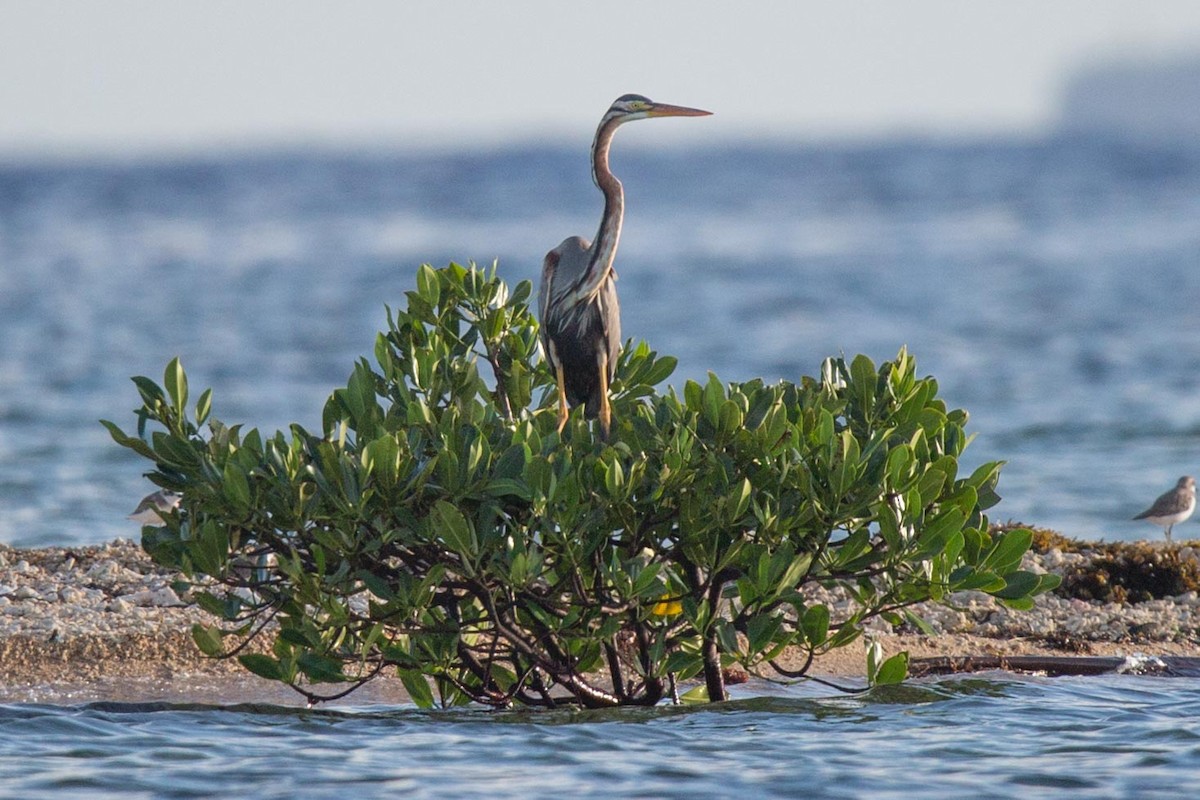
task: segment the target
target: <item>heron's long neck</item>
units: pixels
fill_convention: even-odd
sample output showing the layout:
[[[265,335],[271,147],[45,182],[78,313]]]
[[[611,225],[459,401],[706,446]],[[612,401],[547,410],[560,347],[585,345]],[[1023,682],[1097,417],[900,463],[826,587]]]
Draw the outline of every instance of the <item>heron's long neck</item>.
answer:
[[[589,264],[581,280],[580,289],[585,293],[593,293],[610,274],[618,244],[623,220],[624,198],[622,185],[609,168],[609,149],[614,134],[620,122],[616,120],[609,120],[598,129],[592,152],[594,181],[601,190],[605,199],[605,206],[598,231],[589,251]]]

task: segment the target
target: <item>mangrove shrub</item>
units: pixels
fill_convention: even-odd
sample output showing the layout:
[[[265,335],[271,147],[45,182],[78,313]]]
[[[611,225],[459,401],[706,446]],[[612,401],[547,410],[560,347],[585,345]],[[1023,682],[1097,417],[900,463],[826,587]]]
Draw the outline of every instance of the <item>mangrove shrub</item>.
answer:
[[[878,366],[866,357],[827,359],[818,377],[791,383],[692,381],[659,392],[676,363],[641,344],[625,346],[612,387],[615,435],[605,444],[577,408],[561,435],[557,433],[554,380],[540,358],[528,281],[511,290],[491,271],[451,264],[443,270],[422,266],[403,311],[388,310],[386,331],[325,405],[319,434],[298,426],[270,435],[214,419],[210,390],[193,403],[178,359],[166,367],[163,384],[134,377],[142,402],[132,434],[105,422],[115,440],[152,462],[151,481],[184,497],[162,526],[144,528],[144,546],[157,562],[182,572],[196,601],[223,621],[194,629],[195,642],[209,655],[236,656],[251,672],[292,685],[314,701],[344,693],[384,670],[397,672],[416,702],[606,706],[658,703],[681,681],[696,678],[712,700],[725,698],[724,671],[734,665],[762,675],[802,676],[815,655],[854,641],[872,616],[900,623],[911,605],[965,589],[983,590],[1015,608],[1028,607],[1054,580],[1018,569],[1031,535],[1023,529],[990,535],[985,510],[996,502],[997,462],[960,474],[967,413],[948,409],[906,351]],[[905,654],[884,660],[872,649],[867,674],[877,684],[904,679]],[[844,594],[835,608],[814,598],[818,585]],[[791,647],[790,669],[779,661]]]

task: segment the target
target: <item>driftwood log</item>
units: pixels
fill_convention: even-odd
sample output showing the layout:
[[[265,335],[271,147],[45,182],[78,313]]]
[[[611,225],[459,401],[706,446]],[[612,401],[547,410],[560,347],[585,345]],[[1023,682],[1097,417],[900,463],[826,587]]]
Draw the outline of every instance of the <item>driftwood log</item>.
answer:
[[[912,660],[909,670],[910,677],[953,674],[995,670],[1045,674],[1049,676],[1090,675],[1120,673],[1169,677],[1200,677],[1200,657],[1111,657],[1049,656],[1038,655],[1018,656],[976,655],[921,658]]]

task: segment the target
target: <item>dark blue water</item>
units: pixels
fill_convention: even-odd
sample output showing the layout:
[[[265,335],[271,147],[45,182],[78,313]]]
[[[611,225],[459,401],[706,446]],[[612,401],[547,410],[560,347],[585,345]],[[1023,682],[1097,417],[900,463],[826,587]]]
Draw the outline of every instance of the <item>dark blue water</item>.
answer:
[[[585,713],[420,712],[392,707],[310,711],[270,706],[213,707],[160,704],[95,704],[77,707],[0,706],[0,797],[33,800],[44,797],[135,798],[165,797],[358,798],[407,796],[468,798],[589,797],[689,798],[832,797],[910,798],[1195,797],[1200,791],[1200,687],[1194,679],[1118,677],[1011,680],[994,676],[893,687],[857,697],[825,696],[803,688],[742,687],[745,698],[715,708]]]
[[[1182,475],[1200,470],[1200,147],[1138,147],[1097,139],[749,147],[686,151],[655,148],[652,136],[621,135],[613,165],[626,184],[628,212],[618,263],[625,332],[681,359],[676,382],[714,370],[726,380],[812,375],[827,354],[864,352],[881,361],[908,344],[922,371],[938,376],[947,401],[972,412],[970,460],[1007,459],[995,519],[1013,518],[1090,538],[1158,537],[1154,528],[1127,520]],[[496,259],[509,281],[536,278],[543,254],[569,234],[593,235],[600,208],[582,141],[574,149],[530,148],[452,154],[325,153],[216,157],[149,163],[0,164],[0,541],[23,545],[96,542],[139,533],[124,517],[147,490],[139,460],[112,445],[98,418],[130,424],[137,399],[129,375],[159,376],[169,358],[180,355],[195,387],[213,386],[217,418],[274,429],[296,420],[316,429],[321,406],[384,324],[384,304],[401,305],[418,263]]]

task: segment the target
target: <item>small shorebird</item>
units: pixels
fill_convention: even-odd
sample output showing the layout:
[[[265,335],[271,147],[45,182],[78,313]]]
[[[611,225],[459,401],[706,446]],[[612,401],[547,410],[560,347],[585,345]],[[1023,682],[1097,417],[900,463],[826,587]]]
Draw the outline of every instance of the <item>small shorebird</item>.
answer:
[[[163,525],[164,521],[161,515],[170,512],[179,505],[182,495],[165,489],[154,492],[143,499],[128,518],[144,525]]]
[[[1170,543],[1173,525],[1185,521],[1193,514],[1196,504],[1195,480],[1190,476],[1183,476],[1178,481],[1176,487],[1157,498],[1152,506],[1132,519],[1137,520],[1145,520],[1156,525],[1164,526],[1167,542]]]

